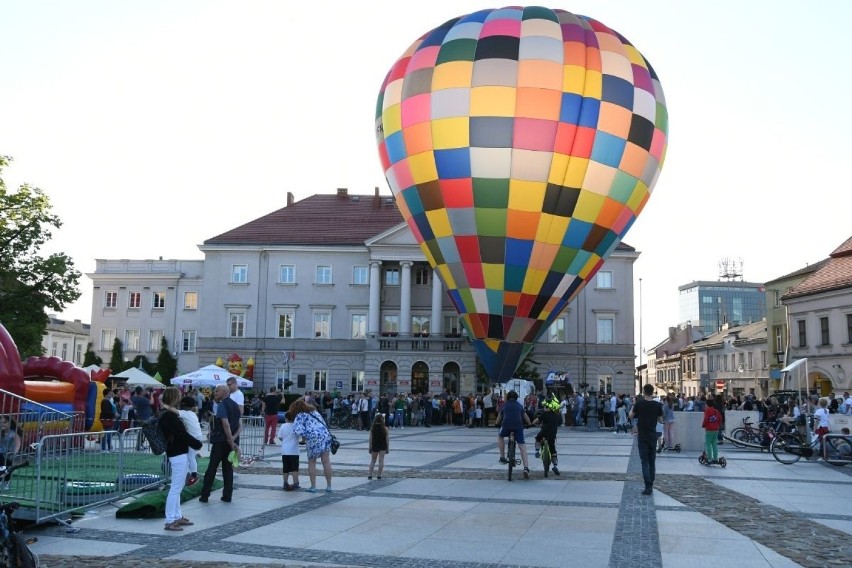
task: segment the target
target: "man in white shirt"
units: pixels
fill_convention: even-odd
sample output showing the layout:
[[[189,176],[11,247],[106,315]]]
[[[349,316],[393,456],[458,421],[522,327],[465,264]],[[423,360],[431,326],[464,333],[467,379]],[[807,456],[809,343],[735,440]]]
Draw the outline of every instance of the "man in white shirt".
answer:
[[[237,387],[237,382],[235,378],[232,377],[227,380],[227,385],[230,393],[229,398],[236,403],[242,416],[244,412],[244,404],[245,400],[244,395]]]
[[[842,412],[846,415],[852,415],[852,397],[849,392],[844,392],[844,400],[842,408]]]

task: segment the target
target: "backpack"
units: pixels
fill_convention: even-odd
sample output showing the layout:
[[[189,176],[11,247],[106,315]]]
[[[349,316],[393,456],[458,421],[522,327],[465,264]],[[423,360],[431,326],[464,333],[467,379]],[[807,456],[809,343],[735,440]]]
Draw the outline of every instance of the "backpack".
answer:
[[[161,455],[167,450],[167,443],[164,435],[159,427],[159,416],[157,416],[147,421],[141,428],[141,432],[148,442],[152,453],[156,455]]]

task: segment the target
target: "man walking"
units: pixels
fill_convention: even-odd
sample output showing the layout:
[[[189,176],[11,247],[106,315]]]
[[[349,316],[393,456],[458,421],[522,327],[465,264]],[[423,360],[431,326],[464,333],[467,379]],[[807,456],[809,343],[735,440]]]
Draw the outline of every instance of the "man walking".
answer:
[[[263,404],[265,424],[264,439],[266,444],[275,445],[275,439],[278,423],[278,413],[282,399],[282,396],[277,391],[276,387],[271,387],[269,393],[263,398]]]
[[[638,421],[634,426],[633,431],[637,436],[637,446],[642,466],[642,470],[645,487],[641,495],[652,495],[655,475],[656,439],[657,441],[656,425],[663,422],[663,409],[661,403],[653,399],[654,386],[646,383],[643,388],[643,397],[637,400],[628,417],[632,423],[634,415]]]
[[[229,388],[225,385],[217,385],[213,395],[217,405],[216,414],[212,431],[210,435],[211,451],[208,466],[204,476],[202,490],[199,502],[207,504],[216,473],[220,464],[222,465],[222,474],[224,485],[221,500],[225,502],[231,502],[233,490],[233,466],[227,458],[230,452],[238,447],[236,442],[241,430],[240,412],[235,402],[229,398]]]

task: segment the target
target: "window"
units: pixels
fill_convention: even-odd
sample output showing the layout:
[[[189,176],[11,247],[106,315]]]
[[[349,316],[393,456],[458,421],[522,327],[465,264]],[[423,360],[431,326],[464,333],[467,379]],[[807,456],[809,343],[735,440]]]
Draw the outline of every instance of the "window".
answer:
[[[128,307],[132,309],[137,309],[141,308],[141,292],[135,291],[131,291],[129,294],[129,298]]]
[[[429,335],[431,328],[431,320],[430,316],[418,315],[412,317],[412,321],[411,332],[416,335]]]
[[[232,265],[231,283],[238,284],[247,284],[248,280],[247,274],[248,270],[247,265]]]
[[[819,317],[820,323],[821,345],[826,346],[830,345],[829,322],[828,317]]]
[[[317,266],[316,271],[316,278],[315,283],[321,285],[328,285],[332,284],[332,270],[331,266]]]
[[[444,321],[444,331],[445,335],[453,337],[460,337],[462,328],[461,322],[459,316],[451,315],[453,316],[445,316]]]
[[[565,343],[565,319],[560,317],[553,321],[549,328],[549,343]]]
[[[136,329],[128,329],[125,333],[125,338],[124,347],[126,351],[134,352],[138,352],[140,349],[140,330]]]
[[[151,330],[149,333],[149,345],[148,352],[155,352],[159,351],[162,347],[162,342],[164,335],[163,330]]]
[[[714,364],[714,360],[712,356],[708,355],[708,372],[714,372],[715,368]]]
[[[852,314],[847,314],[846,316],[847,334],[847,343],[848,343],[852,344]]]
[[[798,332],[798,347],[807,347],[806,320],[797,320]]]
[[[414,284],[417,285],[427,286],[430,282],[430,277],[431,271],[427,267],[423,266],[419,266],[415,268],[414,275]]]
[[[55,358],[58,354],[58,342],[54,341],[52,342],[51,351],[51,356]]]
[[[614,340],[613,336],[614,328],[614,319],[612,318],[599,317],[597,320],[597,344],[613,344]]]
[[[278,313],[278,338],[293,338],[293,327],[294,313],[290,312]]]
[[[704,359],[705,358],[701,357],[698,359],[699,367],[699,372],[704,372]]]
[[[291,265],[281,265],[279,268],[279,284],[295,284],[295,266]]]
[[[384,271],[384,284],[387,286],[399,286],[400,282],[400,273],[399,268],[386,268]]]
[[[353,285],[365,285],[369,284],[369,270],[367,266],[353,266]]]
[[[367,321],[367,314],[352,314],[351,337],[353,339],[363,339],[366,337]]]
[[[313,315],[313,336],[317,339],[330,339],[330,320],[331,314],[327,312],[315,312]]]
[[[105,291],[105,299],[104,304],[105,308],[117,308],[117,303],[118,293],[114,291]]]
[[[597,274],[597,278],[596,287],[600,289],[612,289],[613,287],[612,271],[599,271]]]
[[[779,290],[775,290],[773,291],[774,303],[774,307],[780,307],[781,305],[781,291]]]
[[[328,376],[328,370],[315,370],[314,373],[313,391],[323,391],[327,390]]]
[[[101,350],[111,350],[113,346],[115,338],[115,330],[109,329],[105,329],[101,331]]]
[[[190,292],[184,292],[184,310],[197,310],[198,306],[198,293],[194,291]]]
[[[181,347],[181,352],[186,353],[190,353],[195,352],[196,348],[196,330],[182,330]]]
[[[364,392],[364,380],[365,372],[362,370],[352,370],[351,373],[350,390],[353,392]]]
[[[164,309],[166,304],[166,292],[153,292],[153,309]]]
[[[77,343],[75,347],[75,357],[74,361],[79,367],[82,363],[83,357],[83,348],[82,344]]]
[[[748,352],[748,367],[749,371],[754,369],[753,362],[754,357],[753,356],[753,352],[749,351],[751,352]]]
[[[399,315],[389,315],[387,314],[383,316],[382,331],[382,335],[389,334],[397,334],[399,331]]]
[[[776,353],[781,353],[784,351],[783,340],[783,326],[779,325],[773,326],[774,349]]]
[[[231,312],[229,315],[229,333],[228,337],[233,338],[241,338],[245,337],[245,318],[246,314],[243,312]]]

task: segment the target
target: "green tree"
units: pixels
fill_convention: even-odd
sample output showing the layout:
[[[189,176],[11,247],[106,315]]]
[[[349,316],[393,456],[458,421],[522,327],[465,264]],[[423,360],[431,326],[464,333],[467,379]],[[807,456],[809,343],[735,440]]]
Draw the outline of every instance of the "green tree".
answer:
[[[117,337],[113,344],[109,366],[113,375],[117,374],[125,370],[125,364],[123,354],[123,344]]]
[[[63,253],[54,253],[47,256],[39,255],[39,249],[52,238],[51,229],[59,229],[63,223],[51,211],[49,199],[40,189],[24,184],[14,194],[8,191],[2,177],[2,172],[12,159],[0,155],[0,320],[6,327],[15,341],[22,358],[43,354],[41,343],[48,321],[46,310],[61,312],[66,306],[79,298],[80,292],[78,288],[80,273],[75,269],[71,258]]]
[[[169,384],[170,379],[176,376],[177,372],[177,361],[168,350],[168,344],[166,339],[164,336],[161,341],[161,348],[157,359],[156,368],[156,372],[159,372],[162,379],[167,384]]]
[[[93,345],[90,341],[84,354],[82,366],[87,367],[91,365],[102,365],[103,361],[92,349]]]

